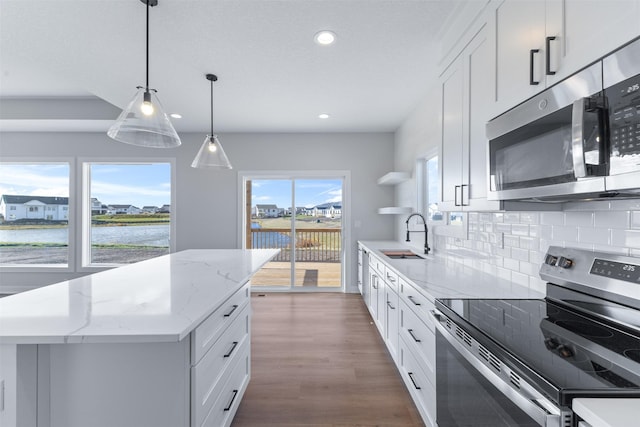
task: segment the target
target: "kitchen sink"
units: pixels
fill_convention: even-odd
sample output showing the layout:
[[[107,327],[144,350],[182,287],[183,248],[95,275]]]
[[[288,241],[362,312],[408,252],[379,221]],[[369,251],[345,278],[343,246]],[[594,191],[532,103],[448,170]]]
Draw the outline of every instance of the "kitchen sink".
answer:
[[[417,254],[411,251],[401,250],[381,250],[382,254],[392,259],[425,259],[424,257]]]

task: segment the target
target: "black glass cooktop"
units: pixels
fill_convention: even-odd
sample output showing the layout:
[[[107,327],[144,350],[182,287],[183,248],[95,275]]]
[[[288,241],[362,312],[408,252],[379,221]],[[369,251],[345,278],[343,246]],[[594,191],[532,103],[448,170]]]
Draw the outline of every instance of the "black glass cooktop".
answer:
[[[470,334],[484,345],[501,355],[505,351],[531,370],[519,371],[535,383],[543,382],[542,388],[548,392],[553,389],[559,396],[550,396],[564,404],[569,395],[589,390],[604,393],[620,391],[640,394],[640,334],[635,334],[632,328],[616,327],[597,317],[593,318],[549,300],[450,299],[440,299],[441,309]],[[640,325],[640,312],[631,309],[626,312],[626,321]],[[542,378],[531,378],[530,371]],[[477,331],[483,333],[479,339]]]

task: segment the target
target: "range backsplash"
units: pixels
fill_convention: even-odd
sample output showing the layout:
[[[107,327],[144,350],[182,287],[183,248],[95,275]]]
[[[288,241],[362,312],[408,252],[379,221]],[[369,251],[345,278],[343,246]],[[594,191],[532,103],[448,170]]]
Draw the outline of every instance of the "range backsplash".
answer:
[[[468,266],[512,281],[539,291],[545,292],[545,282],[538,277],[539,266],[548,247],[552,245],[581,248],[615,253],[640,257],[640,200],[628,200],[624,201],[574,203],[565,205],[563,211],[468,212],[468,238],[464,239],[442,236],[435,236],[434,246],[439,256],[444,256],[455,262],[463,263]]]

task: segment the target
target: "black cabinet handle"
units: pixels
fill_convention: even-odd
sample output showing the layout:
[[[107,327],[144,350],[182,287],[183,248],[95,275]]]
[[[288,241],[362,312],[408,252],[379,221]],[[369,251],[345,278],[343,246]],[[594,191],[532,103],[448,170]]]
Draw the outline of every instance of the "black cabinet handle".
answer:
[[[469,206],[469,203],[465,203],[464,200],[464,188],[469,186],[465,184],[464,184],[460,186],[461,188],[460,195],[461,193],[461,206]],[[469,195],[467,195],[467,200],[469,197]]]
[[[421,388],[416,383],[413,377],[413,373],[411,372],[409,372],[408,375],[415,388],[415,389],[420,390]]]
[[[407,330],[408,332],[415,342],[421,342],[421,340],[416,338],[416,337],[413,332],[413,329],[409,329]]]
[[[454,189],[454,205],[457,206],[461,206],[458,202],[458,189],[461,187],[458,185],[456,185]]]
[[[227,317],[231,316],[231,315],[238,307],[238,305],[233,305],[232,310],[225,314],[224,315],[223,317]]]
[[[392,305],[391,304],[388,300],[387,303],[388,307],[394,310],[395,310],[395,307]]]
[[[409,296],[407,297],[414,305],[419,306],[422,304],[417,302],[416,302],[413,297],[414,296]]]
[[[227,358],[231,356],[231,355],[234,351],[238,344],[238,342],[233,342],[233,344],[231,348],[228,353],[223,356],[225,358]]]
[[[550,52],[550,47],[551,41],[556,40],[556,36],[550,36],[546,37],[546,54],[545,52],[546,58],[546,75],[555,75],[556,73],[557,72],[551,70],[550,65],[550,61],[551,57]]]
[[[231,408],[236,397],[238,393],[238,390],[233,390],[233,396],[227,407],[224,408],[223,411],[229,411]]]
[[[534,57],[536,53],[539,53],[539,49],[531,49],[530,52],[530,85],[537,85],[541,82],[534,80]]]

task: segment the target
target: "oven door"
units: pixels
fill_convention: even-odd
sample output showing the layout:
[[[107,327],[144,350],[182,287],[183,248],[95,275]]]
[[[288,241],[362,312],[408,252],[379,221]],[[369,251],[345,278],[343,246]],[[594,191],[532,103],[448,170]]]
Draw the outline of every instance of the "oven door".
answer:
[[[487,351],[489,363],[485,363],[474,355],[472,347],[478,347],[478,343],[464,333],[459,332],[462,342],[453,336],[439,320],[436,313],[436,359],[437,423],[439,427],[483,426],[499,427],[506,426],[515,427],[562,426],[561,420],[566,418],[543,397],[527,396],[527,392],[518,391],[496,371],[495,366],[502,363]],[[509,374],[507,366],[501,366],[500,372]]]
[[[604,133],[606,128],[602,90],[602,63],[596,63],[581,72],[554,86],[487,123],[487,136],[489,140],[489,198],[495,200],[531,200],[561,196],[604,192],[607,157]]]

